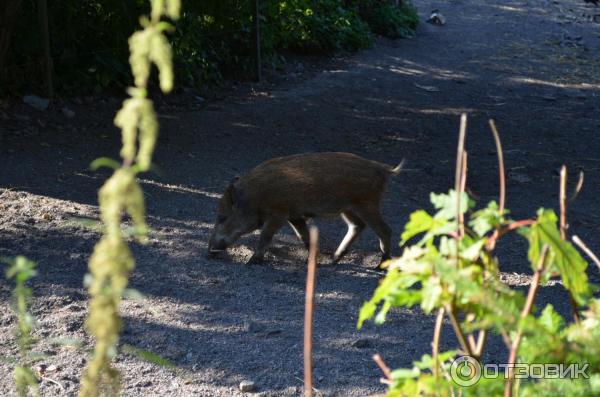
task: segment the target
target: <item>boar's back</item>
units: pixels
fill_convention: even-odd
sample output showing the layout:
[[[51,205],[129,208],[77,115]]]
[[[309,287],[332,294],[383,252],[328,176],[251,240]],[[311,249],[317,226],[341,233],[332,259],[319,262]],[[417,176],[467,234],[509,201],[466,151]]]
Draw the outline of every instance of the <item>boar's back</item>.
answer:
[[[385,187],[385,183],[391,172],[389,166],[348,153],[326,153],[304,154],[275,158],[259,165],[239,180],[239,187],[244,201],[259,212],[278,212],[291,216],[299,216],[336,214],[349,206],[379,201]]]

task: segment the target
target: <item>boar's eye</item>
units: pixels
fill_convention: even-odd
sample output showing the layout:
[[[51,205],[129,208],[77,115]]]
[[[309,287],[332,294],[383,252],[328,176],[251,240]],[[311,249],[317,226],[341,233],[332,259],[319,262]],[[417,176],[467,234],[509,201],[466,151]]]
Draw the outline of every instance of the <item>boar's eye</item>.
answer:
[[[227,216],[219,214],[217,217],[217,223],[220,223],[218,224],[225,222],[227,218]]]

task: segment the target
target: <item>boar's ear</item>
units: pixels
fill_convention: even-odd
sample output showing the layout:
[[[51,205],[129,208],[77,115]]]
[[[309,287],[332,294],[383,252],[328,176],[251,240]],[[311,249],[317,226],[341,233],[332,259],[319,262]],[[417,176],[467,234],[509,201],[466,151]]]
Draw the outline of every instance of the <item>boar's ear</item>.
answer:
[[[244,209],[247,205],[247,201],[243,190],[237,183],[231,184],[232,203],[235,207]]]
[[[233,204],[234,200],[235,202],[234,191],[235,189],[234,184],[239,180],[239,176],[237,176],[233,178],[233,179],[229,184],[226,189],[223,196],[228,204]]]

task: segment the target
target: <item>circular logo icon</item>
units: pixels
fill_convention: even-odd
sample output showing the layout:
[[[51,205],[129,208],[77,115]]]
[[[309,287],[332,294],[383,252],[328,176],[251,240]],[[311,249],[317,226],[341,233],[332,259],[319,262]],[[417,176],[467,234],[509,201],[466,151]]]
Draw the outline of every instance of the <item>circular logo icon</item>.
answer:
[[[475,358],[468,356],[460,356],[451,364],[450,371],[450,375],[453,381],[458,385],[464,387],[472,386],[478,382],[481,377],[481,365]]]

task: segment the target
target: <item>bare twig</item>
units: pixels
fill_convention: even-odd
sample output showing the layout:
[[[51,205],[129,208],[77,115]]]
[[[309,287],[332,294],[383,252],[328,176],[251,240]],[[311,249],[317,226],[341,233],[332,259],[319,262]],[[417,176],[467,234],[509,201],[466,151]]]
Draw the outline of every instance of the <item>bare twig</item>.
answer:
[[[475,339],[474,335],[471,333],[467,335],[467,340],[469,344],[469,346],[472,352],[474,352],[476,348],[477,342]]]
[[[464,214],[463,209],[460,209],[460,203],[462,195],[465,191],[467,178],[467,153],[464,149],[462,155],[460,180],[461,181],[458,193],[457,191],[459,205],[458,220],[458,233],[461,238],[465,235],[464,220]]]
[[[497,240],[505,234],[511,231],[519,228],[525,226],[529,226],[533,225],[536,221],[532,219],[526,219],[524,220],[516,221],[506,226],[499,229],[496,229],[486,244],[486,250],[491,251],[495,248],[495,243],[496,245]]]
[[[573,193],[569,199],[570,202],[573,202],[578,196],[582,189],[584,181],[584,173],[582,170],[579,172],[579,176],[577,184],[575,189]]]
[[[483,330],[480,330],[478,335],[477,342],[473,355],[476,359],[480,359],[483,353],[483,348],[484,348],[487,337],[487,332],[485,329],[481,329]]]
[[[581,248],[592,260],[597,266],[600,270],[600,260],[591,250],[578,236],[574,235],[572,237],[573,242]]]
[[[383,373],[384,375],[386,380],[390,381],[392,380],[390,367],[388,367],[379,353],[376,353],[372,358],[376,363]]]
[[[440,308],[437,315],[436,320],[432,344],[432,356],[434,364],[433,371],[434,376],[437,381],[439,374],[439,358],[438,360],[439,352],[439,348],[441,332],[443,321],[445,309],[444,308]]]
[[[313,393],[312,353],[312,333],[314,306],[314,295],[316,280],[316,265],[318,253],[318,231],[316,227],[311,227],[310,232],[310,239],[308,265],[306,289],[305,306],[304,333],[304,388],[306,397],[312,397]]]
[[[508,334],[506,331],[507,330],[500,330],[500,333],[502,337],[504,344],[509,350],[512,344],[512,343]]]
[[[499,173],[499,182],[500,186],[499,199],[499,211],[502,215],[503,211],[504,213],[506,192],[505,173],[505,169],[503,155],[503,151],[501,142],[499,134],[493,119],[488,120],[494,137],[498,159]]]
[[[538,264],[531,283],[530,286],[525,304],[520,315],[520,319],[523,320],[531,313],[539,286],[541,277],[545,269],[545,261],[549,248],[547,244],[542,249]],[[519,326],[516,336],[511,342],[508,363],[508,376],[505,384],[504,397],[513,397],[514,370],[514,364],[516,363],[518,352],[523,335],[523,329]]]
[[[57,385],[63,391],[65,390],[64,386],[59,382],[53,379],[46,376],[40,376],[42,380],[45,380],[49,382]]]
[[[467,115],[463,113],[461,116],[460,123],[459,140],[457,148],[456,166],[455,175],[455,191],[457,195],[457,213],[456,217],[458,225],[458,233],[461,237],[464,233],[464,224],[460,224],[461,214],[461,189],[463,185],[463,174],[466,169],[463,165],[465,156],[464,151],[465,140],[467,124]],[[457,258],[458,256],[458,241],[457,243]]]
[[[563,165],[560,171],[560,184],[559,193],[560,215],[560,235],[562,240],[565,241],[567,240],[567,230],[568,226],[567,221],[567,167]],[[577,303],[573,297],[572,293],[569,291],[569,299],[572,309],[572,311],[575,322],[579,322],[580,320],[579,311]]]
[[[565,165],[562,165],[560,172],[560,188],[559,192],[560,212],[560,235],[562,240],[567,240],[566,228],[567,230],[567,203],[566,196],[567,174],[567,169]]]

